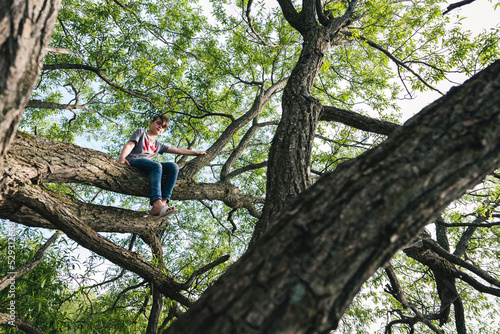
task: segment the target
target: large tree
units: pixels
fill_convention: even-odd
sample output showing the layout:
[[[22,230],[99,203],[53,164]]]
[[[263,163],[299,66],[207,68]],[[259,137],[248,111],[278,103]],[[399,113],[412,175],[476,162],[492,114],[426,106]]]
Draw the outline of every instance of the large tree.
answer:
[[[85,331],[101,326],[121,333],[138,331],[183,333],[258,332],[327,332],[336,328],[363,284],[383,266],[388,279],[387,295],[397,303],[394,320],[387,325],[390,331],[399,323],[440,333],[438,326],[448,326],[450,311],[456,316],[452,328],[462,334],[468,330],[458,280],[479,291],[498,297],[500,285],[493,274],[474,265],[473,235],[494,218],[498,201],[494,186],[482,191],[480,206],[469,199],[465,207],[474,214],[443,213],[448,205],[494,172],[500,161],[500,62],[493,62],[498,48],[498,31],[486,32],[472,40],[456,26],[448,28],[440,6],[431,2],[346,1],[338,2],[304,1],[300,4],[279,0],[279,7],[253,15],[259,3],[240,3],[241,15],[231,15],[224,3],[212,2],[214,26],[187,2],[101,3],[64,1],[41,76],[24,113],[24,122],[2,164],[0,217],[32,228],[57,229],[85,248],[114,264],[115,277],[95,285],[82,287],[92,311],[79,313],[71,326],[59,318],[51,322]],[[141,173],[113,159],[132,131],[155,113],[166,113],[172,120],[171,145],[205,146],[207,154],[188,161],[177,159],[182,171],[172,199],[198,201],[185,203],[174,227],[141,211],[136,198],[147,196],[147,180]],[[453,72],[478,73],[461,86],[453,89],[401,126],[394,123],[395,97],[403,91],[431,89]],[[440,307],[413,303],[397,275],[403,255],[412,259],[432,277]],[[32,333],[49,327],[41,317],[18,317],[18,327]],[[99,140],[110,155],[72,144],[81,134]],[[35,267],[58,234],[43,246],[33,260],[18,268],[16,278]],[[229,251],[239,257],[215,283]],[[432,222],[436,227],[436,242],[421,230]],[[69,300],[85,303],[72,297],[57,297],[57,311]],[[126,307],[138,311],[133,320],[119,309]],[[460,236],[452,254],[448,238]],[[453,218],[467,230],[451,230]],[[136,302],[123,296],[140,290]],[[14,124],[1,136],[6,138],[16,130]],[[29,91],[19,90],[16,97],[26,99]],[[127,317],[122,328],[112,321]],[[405,254],[389,260],[403,247]],[[352,110],[362,102],[368,109]],[[185,240],[182,229],[194,235]],[[491,223],[491,234],[496,234],[496,223]],[[474,278],[473,274],[488,282],[489,286]],[[5,289],[8,274],[0,282]],[[37,70],[28,70],[34,80]],[[6,313],[0,322],[8,325]],[[468,224],[464,217],[476,217]],[[98,294],[97,286],[107,287]]]

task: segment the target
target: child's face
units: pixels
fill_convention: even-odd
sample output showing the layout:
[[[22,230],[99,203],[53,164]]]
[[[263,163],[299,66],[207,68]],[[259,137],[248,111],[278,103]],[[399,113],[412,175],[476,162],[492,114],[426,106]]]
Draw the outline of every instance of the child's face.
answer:
[[[168,123],[165,123],[159,118],[152,121],[150,121],[150,130],[157,135],[159,135],[163,133],[169,127]]]

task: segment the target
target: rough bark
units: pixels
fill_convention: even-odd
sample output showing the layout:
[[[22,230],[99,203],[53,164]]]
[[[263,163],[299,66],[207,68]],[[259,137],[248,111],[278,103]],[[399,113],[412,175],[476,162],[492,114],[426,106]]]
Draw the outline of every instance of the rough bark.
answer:
[[[7,0],[0,3],[0,76],[3,80],[0,80],[0,167],[14,137],[23,110],[40,72],[41,63],[52,32],[59,8],[60,0],[27,1],[21,0]]]
[[[94,205],[76,200],[74,197],[50,191],[42,186],[38,186],[50,195],[52,199],[64,204],[66,208],[77,215],[81,221],[97,232],[130,233],[141,235],[153,234],[164,229],[168,224],[168,220],[157,220],[146,212],[141,212],[106,206]],[[15,194],[6,200],[0,208],[0,218],[7,219],[26,226],[53,229],[58,227],[35,211],[24,205],[19,200]]]
[[[312,36],[314,42],[305,44],[298,62],[294,69],[284,90],[282,101],[282,117],[275,133],[269,153],[266,186],[266,199],[262,215],[256,225],[251,243],[253,245],[266,229],[271,218],[300,193],[310,186],[310,163],[314,136],[322,108],[319,102],[310,95],[313,81],[321,67],[323,55],[326,48],[323,42]]]
[[[434,220],[447,205],[500,165],[500,60],[424,109],[391,135],[385,142],[357,158],[342,164],[332,173],[324,176],[282,211],[262,237],[169,329],[168,333],[235,333],[239,332],[256,333],[326,333],[334,328],[363,283],[399,249],[415,237],[424,226]]]

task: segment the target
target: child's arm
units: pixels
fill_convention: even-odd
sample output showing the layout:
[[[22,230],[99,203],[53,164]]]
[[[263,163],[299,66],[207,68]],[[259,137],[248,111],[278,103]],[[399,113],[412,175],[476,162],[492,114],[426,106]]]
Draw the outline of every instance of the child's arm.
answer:
[[[119,157],[119,162],[124,163],[128,165],[130,165],[128,161],[124,158],[127,157],[135,146],[136,144],[136,142],[132,141],[128,141],[124,146]]]
[[[182,148],[169,147],[165,152],[170,153],[193,156],[202,155],[206,154],[206,151],[195,151]]]

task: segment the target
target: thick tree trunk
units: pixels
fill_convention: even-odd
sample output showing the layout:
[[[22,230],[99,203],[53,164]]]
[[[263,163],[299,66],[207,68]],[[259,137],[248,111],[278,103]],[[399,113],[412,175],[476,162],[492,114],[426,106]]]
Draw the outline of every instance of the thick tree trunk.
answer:
[[[298,12],[290,0],[278,0],[285,18],[303,37],[302,51],[285,87],[282,102],[282,117],[276,132],[269,152],[266,191],[266,200],[261,217],[257,223],[251,241],[251,246],[264,233],[273,217],[310,185],[310,173],[311,157],[314,138],[319,120],[322,115],[323,107],[311,94],[312,88],[322,66],[325,52],[333,46],[340,42],[339,32],[350,24],[358,0],[350,0],[343,15],[336,18],[325,17],[320,1],[308,0],[302,2],[302,10]]]
[[[364,282],[397,251],[411,240],[427,224],[436,218],[444,208],[500,165],[500,60],[459,87],[453,89],[444,97],[434,102],[396,131],[382,144],[357,158],[339,166],[336,171],[323,177],[282,211],[255,245],[236,263],[170,328],[169,333],[326,333],[337,326],[339,320]]]
[[[252,244],[259,238],[266,229],[270,219],[298,195],[310,186],[310,167],[312,150],[314,138],[322,110],[322,105],[310,95],[315,80],[322,66],[324,53],[330,45],[322,36],[322,28],[314,29],[304,38],[305,42],[299,59],[285,87],[282,100],[282,117],[275,133],[269,153],[266,192],[266,200],[261,217],[256,225],[252,240]]]
[[[60,0],[5,0],[0,3],[0,127],[0,167],[14,137],[23,110],[28,101],[32,89],[38,77],[44,55],[52,32],[59,8]]]

